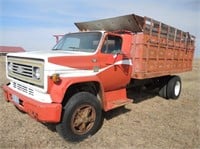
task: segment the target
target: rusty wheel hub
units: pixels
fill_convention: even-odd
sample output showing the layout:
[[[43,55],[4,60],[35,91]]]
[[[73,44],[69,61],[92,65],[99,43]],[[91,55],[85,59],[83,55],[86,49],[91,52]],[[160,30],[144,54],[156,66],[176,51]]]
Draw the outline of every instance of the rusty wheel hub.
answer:
[[[86,133],[93,127],[96,117],[96,112],[94,108],[90,105],[83,105],[79,106],[74,112],[71,120],[71,126],[74,133],[81,135]]]

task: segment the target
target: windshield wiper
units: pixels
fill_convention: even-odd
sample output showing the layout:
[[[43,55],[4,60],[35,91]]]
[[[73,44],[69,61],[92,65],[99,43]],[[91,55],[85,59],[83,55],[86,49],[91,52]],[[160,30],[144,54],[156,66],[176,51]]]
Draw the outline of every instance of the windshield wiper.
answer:
[[[61,50],[56,48],[54,49],[51,50]]]
[[[74,50],[80,49],[81,48],[75,47],[67,47]]]
[[[68,49],[73,49],[71,50],[69,51],[77,51],[81,48],[75,47],[68,47]],[[56,48],[52,49],[53,50],[61,50],[65,51],[67,50]]]

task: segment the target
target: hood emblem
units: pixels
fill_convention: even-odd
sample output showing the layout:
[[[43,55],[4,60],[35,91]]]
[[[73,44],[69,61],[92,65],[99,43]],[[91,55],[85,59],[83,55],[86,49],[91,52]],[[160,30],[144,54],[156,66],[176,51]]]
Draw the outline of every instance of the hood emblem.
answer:
[[[23,67],[22,66],[18,66],[17,71],[18,73],[22,73],[23,71]]]

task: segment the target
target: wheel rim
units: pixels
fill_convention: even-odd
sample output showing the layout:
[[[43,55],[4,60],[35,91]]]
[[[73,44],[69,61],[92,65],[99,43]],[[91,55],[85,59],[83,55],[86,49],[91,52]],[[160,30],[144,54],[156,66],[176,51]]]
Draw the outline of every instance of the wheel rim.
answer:
[[[175,90],[174,94],[175,92],[175,96],[178,96],[180,92],[181,86],[181,84],[178,80],[175,85],[174,92]]]
[[[74,133],[80,135],[86,134],[94,125],[94,124],[96,117],[96,112],[94,108],[90,105],[82,105],[77,108],[76,109],[73,114],[71,121],[71,127]]]

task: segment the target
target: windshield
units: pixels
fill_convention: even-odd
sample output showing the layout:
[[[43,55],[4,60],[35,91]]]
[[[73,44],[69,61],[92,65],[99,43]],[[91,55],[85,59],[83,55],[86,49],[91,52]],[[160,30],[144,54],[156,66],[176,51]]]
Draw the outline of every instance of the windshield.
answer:
[[[67,34],[54,46],[53,50],[73,51],[90,52],[95,52],[99,43],[102,34],[99,32],[81,32],[79,33],[73,33]]]

